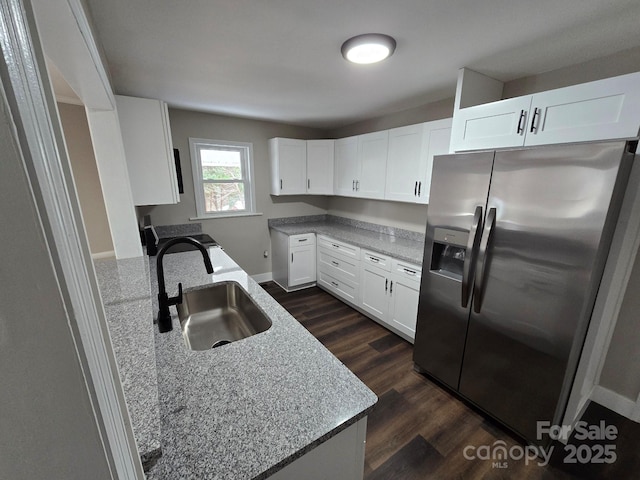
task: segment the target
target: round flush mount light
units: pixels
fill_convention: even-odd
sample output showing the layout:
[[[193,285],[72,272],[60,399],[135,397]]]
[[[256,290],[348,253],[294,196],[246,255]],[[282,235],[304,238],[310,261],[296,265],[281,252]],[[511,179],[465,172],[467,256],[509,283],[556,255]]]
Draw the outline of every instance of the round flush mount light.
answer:
[[[396,46],[396,42],[392,37],[382,34],[371,33],[369,34],[364,34],[353,37],[344,42],[341,49],[342,54],[345,59],[351,62],[361,64],[370,64],[379,62],[390,56],[394,51]]]

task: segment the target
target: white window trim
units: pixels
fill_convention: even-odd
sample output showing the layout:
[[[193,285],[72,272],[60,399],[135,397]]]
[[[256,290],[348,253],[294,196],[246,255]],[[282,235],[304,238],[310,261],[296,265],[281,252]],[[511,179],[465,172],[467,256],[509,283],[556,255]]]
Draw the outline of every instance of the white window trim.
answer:
[[[254,181],[253,154],[253,144],[249,142],[237,142],[211,139],[193,138],[189,138],[194,188],[194,194],[196,205],[197,217],[202,219],[207,218],[225,218],[239,216],[248,216],[257,214],[256,210]],[[246,167],[245,193],[246,197],[245,210],[238,211],[218,212],[206,212],[204,194],[203,195],[204,183],[202,180],[202,172],[198,149],[201,146],[216,146],[241,148],[245,150],[246,156],[245,169]]]

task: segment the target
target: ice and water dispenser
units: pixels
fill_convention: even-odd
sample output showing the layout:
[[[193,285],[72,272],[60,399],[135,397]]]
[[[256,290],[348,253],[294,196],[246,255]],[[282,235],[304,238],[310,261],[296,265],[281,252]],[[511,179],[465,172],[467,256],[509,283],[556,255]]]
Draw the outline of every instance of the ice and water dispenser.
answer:
[[[434,230],[434,236],[430,270],[458,281],[462,281],[464,263],[466,252],[466,247],[469,233],[465,231],[447,229],[436,227]]]

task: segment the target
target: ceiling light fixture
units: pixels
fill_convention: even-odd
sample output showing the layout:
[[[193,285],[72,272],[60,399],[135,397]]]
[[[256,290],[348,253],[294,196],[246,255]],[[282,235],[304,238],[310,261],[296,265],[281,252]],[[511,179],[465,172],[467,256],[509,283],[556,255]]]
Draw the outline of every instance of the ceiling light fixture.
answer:
[[[396,42],[392,37],[382,34],[370,33],[356,36],[349,39],[343,43],[341,50],[343,57],[350,62],[361,64],[370,64],[379,62],[390,56],[394,51],[396,46]]]

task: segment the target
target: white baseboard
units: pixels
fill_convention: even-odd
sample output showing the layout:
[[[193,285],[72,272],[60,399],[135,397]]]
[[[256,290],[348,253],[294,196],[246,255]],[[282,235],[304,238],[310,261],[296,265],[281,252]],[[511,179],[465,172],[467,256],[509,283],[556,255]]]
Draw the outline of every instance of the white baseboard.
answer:
[[[619,394],[600,385],[596,385],[593,390],[591,397],[591,400],[625,417],[635,421],[634,414],[637,407],[636,402],[629,398]]]
[[[254,275],[251,275],[251,278],[255,280],[257,283],[261,283],[271,281],[273,280],[273,277],[272,272],[267,272],[263,273]]]
[[[115,257],[115,251],[111,250],[113,251],[106,251],[102,252],[92,253],[91,256],[93,260],[100,259]]]

